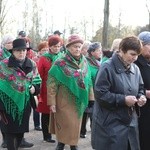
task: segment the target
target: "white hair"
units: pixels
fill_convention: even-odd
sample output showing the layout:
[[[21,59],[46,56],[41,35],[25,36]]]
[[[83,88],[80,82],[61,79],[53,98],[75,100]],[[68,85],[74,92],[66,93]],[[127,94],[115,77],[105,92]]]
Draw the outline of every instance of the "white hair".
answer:
[[[5,45],[6,44],[13,41],[15,38],[13,35],[7,34],[2,38],[1,47],[3,48]]]

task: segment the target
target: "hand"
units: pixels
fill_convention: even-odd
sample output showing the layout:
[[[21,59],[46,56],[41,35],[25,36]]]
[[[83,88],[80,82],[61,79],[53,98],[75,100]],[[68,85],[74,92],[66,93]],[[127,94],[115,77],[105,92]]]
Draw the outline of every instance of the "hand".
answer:
[[[147,100],[145,96],[143,94],[138,100],[137,104],[139,105],[137,106],[143,107],[141,106],[145,105]]]
[[[146,90],[146,97],[150,99],[150,90]]]
[[[130,96],[126,96],[125,99],[125,101],[126,105],[130,107],[134,106],[137,101],[138,101],[136,97],[134,96],[128,95]]]
[[[93,107],[94,103],[94,100],[89,100],[88,107]]]
[[[29,90],[31,94],[34,94],[35,92],[35,87],[32,85]]]
[[[53,111],[51,112],[56,113],[56,105],[51,105],[50,107],[50,111]]]

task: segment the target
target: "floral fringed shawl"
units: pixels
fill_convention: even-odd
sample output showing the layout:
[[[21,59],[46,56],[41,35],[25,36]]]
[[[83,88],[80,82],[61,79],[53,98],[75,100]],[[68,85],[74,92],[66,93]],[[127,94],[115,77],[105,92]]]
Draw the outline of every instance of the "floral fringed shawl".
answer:
[[[97,60],[92,56],[93,57],[87,57],[87,60],[89,64],[91,72],[91,76],[93,84],[94,85],[96,75],[98,70],[100,66],[100,62]]]
[[[88,104],[89,94],[90,89],[92,85],[91,74],[86,58],[83,55],[80,59],[78,64],[76,60],[75,60],[69,52],[68,51],[64,57],[56,61],[49,71],[47,84],[51,84],[51,78],[55,78],[58,84],[63,84],[69,91],[71,96],[72,95],[75,97],[75,106],[79,117],[81,117],[82,116],[84,111]],[[70,102],[72,99],[70,96]]]
[[[0,62],[0,100],[4,106],[4,108],[8,114],[12,116],[13,120],[18,120],[19,124],[21,124],[22,119],[24,110],[29,101],[30,97],[29,90],[29,86],[32,84],[39,84],[41,83],[41,79],[37,71],[38,70],[33,67],[33,70],[27,74],[20,69],[21,68],[8,67],[8,65],[9,59],[7,58]]]

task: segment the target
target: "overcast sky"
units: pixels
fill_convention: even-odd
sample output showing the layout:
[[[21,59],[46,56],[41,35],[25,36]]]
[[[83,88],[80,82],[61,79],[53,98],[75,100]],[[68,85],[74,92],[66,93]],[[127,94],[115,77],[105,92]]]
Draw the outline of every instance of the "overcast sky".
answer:
[[[47,18],[43,11],[43,19],[42,23],[46,26],[45,20],[49,21],[48,26],[50,28],[51,28],[50,23],[51,25],[51,18],[53,15],[53,21],[54,25],[53,30],[57,30],[58,29],[62,31],[64,28],[64,24],[65,16],[69,16],[70,17],[68,22],[70,23],[75,21],[80,22],[80,20],[84,17],[90,21],[93,19],[95,24],[94,23],[94,28],[95,28],[94,32],[98,29],[100,25],[103,21],[104,0],[51,0],[38,0],[39,6],[43,8],[47,11]],[[149,23],[149,19],[148,12],[146,8],[146,0],[110,0],[110,21],[112,25],[117,25],[118,23],[119,13],[121,13],[121,23],[125,25],[139,26],[143,26]],[[19,30],[23,29],[22,20],[25,20],[22,16],[22,11],[24,11],[26,5],[25,4],[24,0],[19,1],[13,0],[8,0],[8,3],[10,6],[13,2],[14,6],[8,11],[12,12],[10,14],[10,18],[14,18],[17,23],[16,27],[18,31]],[[32,9],[32,7],[31,0],[26,0],[26,4],[27,2]],[[10,28],[12,28],[11,25]]]
[[[74,18],[79,18],[79,20],[81,16],[92,16],[98,19],[101,18],[103,21],[103,16],[104,0],[74,0],[76,1],[68,0],[49,0],[49,4],[47,5],[45,5],[49,8],[50,12],[52,8],[54,14],[57,16],[59,16],[68,15],[68,14]],[[146,8],[146,4],[146,0],[114,0],[110,0],[110,18],[111,22],[115,24],[117,22],[118,22],[119,13],[121,12],[122,22],[124,24],[136,26],[137,25],[146,25],[144,24],[148,23],[148,12]],[[149,2],[150,2],[150,0],[147,0]]]

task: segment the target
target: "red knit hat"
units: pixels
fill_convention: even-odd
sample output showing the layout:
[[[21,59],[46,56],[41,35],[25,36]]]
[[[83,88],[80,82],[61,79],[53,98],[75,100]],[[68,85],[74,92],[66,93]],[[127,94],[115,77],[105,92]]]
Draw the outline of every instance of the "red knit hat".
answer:
[[[82,39],[79,35],[75,34],[74,34],[70,36],[69,35],[67,42],[66,47],[68,47],[73,44],[78,43],[79,43],[83,44],[84,41]]]

